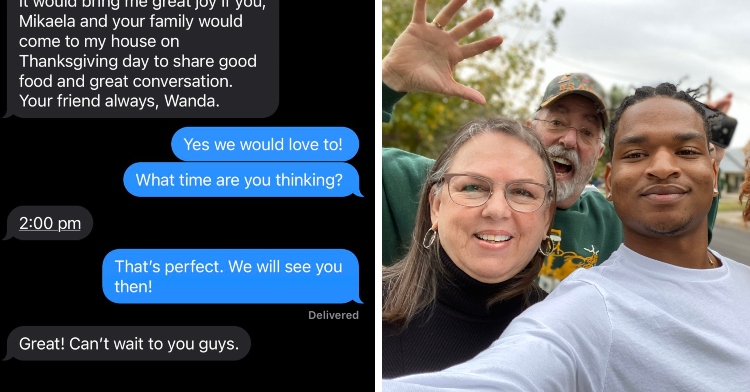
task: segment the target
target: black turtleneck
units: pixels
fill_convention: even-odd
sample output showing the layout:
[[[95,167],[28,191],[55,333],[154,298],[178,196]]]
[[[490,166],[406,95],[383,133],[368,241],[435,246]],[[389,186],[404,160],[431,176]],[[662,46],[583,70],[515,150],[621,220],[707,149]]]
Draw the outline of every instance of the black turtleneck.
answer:
[[[511,320],[524,310],[522,296],[517,296],[495,304],[488,309],[486,305],[487,299],[502,290],[507,283],[488,284],[477,281],[459,269],[441,248],[440,253],[441,261],[449,275],[438,277],[437,301],[432,308],[428,308],[419,313],[404,330],[383,321],[382,378],[387,379],[409,374],[438,371],[472,358],[487,347],[500,336]],[[543,299],[544,292],[541,297],[529,299],[532,304]]]

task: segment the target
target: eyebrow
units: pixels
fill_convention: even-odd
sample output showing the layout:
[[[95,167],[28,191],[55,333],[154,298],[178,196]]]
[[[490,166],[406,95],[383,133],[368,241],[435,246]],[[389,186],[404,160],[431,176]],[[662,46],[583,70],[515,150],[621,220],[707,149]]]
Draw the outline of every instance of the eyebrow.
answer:
[[[620,145],[633,144],[640,144],[645,142],[648,140],[648,136],[639,135],[633,136],[626,136],[620,139],[620,141],[616,144]],[[675,140],[680,141],[688,141],[701,138],[705,136],[698,132],[680,132],[682,133],[677,133],[674,137]]]
[[[602,127],[603,125],[599,116],[598,111],[593,113],[584,114],[584,118],[588,121],[593,125],[597,127]],[[570,110],[568,107],[558,103],[554,106],[549,108],[549,113],[562,114],[569,114]]]
[[[495,183],[502,183],[500,184],[519,182],[524,182],[539,183],[537,182],[539,181],[529,177],[525,178],[518,179],[514,179],[508,182],[503,182],[495,181],[483,175],[473,172],[466,172],[462,173],[455,173],[457,174],[470,175],[468,176],[477,177]],[[543,182],[541,183],[546,183],[546,180]]]
[[[566,106],[564,106],[559,103],[558,103],[553,106],[548,108],[550,112],[559,113],[567,113],[570,111],[568,107]]]

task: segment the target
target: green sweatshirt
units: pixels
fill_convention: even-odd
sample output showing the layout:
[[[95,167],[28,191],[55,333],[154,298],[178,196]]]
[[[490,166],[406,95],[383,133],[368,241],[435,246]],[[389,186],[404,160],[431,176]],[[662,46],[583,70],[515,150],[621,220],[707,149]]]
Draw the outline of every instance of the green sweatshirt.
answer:
[[[553,250],[547,257],[541,270],[538,284],[549,293],[566,277],[577,268],[589,268],[606,260],[619,246],[623,240],[622,224],[611,203],[598,191],[584,191],[575,203],[567,209],[557,209],[552,228]],[[434,160],[401,150],[392,148],[382,148],[382,237],[383,265],[389,265],[403,257],[412,239],[420,191]],[[390,121],[395,103],[406,94],[395,93],[383,84],[383,121]],[[712,236],[712,230],[718,210],[718,197],[714,199],[709,215],[709,244]]]

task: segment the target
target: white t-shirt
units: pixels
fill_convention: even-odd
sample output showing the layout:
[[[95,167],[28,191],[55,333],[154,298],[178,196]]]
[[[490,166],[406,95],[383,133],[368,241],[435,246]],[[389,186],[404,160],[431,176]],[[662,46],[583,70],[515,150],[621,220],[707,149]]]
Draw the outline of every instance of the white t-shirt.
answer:
[[[750,391],[750,267],[724,257],[712,250],[723,263],[716,269],[686,269],[645,257],[622,245],[605,263],[590,269],[578,269],[564,280],[545,300],[529,308],[512,322],[498,340],[472,360],[436,373],[412,375],[383,382],[383,391],[420,390],[553,391]]]

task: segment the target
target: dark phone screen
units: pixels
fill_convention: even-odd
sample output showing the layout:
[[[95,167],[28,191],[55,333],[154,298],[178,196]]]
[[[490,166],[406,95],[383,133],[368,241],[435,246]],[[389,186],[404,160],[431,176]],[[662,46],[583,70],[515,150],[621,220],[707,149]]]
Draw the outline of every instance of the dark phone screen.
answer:
[[[8,67],[5,108],[9,108],[0,128],[4,177],[2,210],[8,219],[6,230],[18,234],[1,242],[4,348],[3,372],[9,379],[29,371],[44,375],[52,370],[86,369],[80,360],[107,361],[112,371],[130,366],[165,375],[170,361],[182,361],[179,382],[209,379],[275,381],[288,388],[324,386],[370,387],[373,373],[369,367],[374,317],[374,188],[373,85],[369,69],[372,49],[369,39],[343,47],[343,37],[370,37],[373,27],[368,18],[343,17],[321,2],[268,2],[278,9],[277,31],[245,30],[228,25],[213,36],[196,27],[178,33],[189,57],[216,57],[229,56],[250,59],[250,53],[231,49],[251,39],[258,41],[257,70],[229,69],[226,75],[216,68],[185,74],[223,76],[239,87],[211,90],[220,108],[179,106],[149,112],[148,100],[129,101],[130,109],[116,110],[104,107],[105,97],[154,97],[154,105],[164,101],[163,94],[186,94],[186,90],[170,91],[119,90],[114,79],[106,89],[32,86],[36,79],[44,84],[45,74],[67,76],[71,84],[88,70]],[[318,184],[306,183],[300,165],[289,168],[302,178],[292,193],[271,196],[136,197],[126,189],[125,174],[132,165],[142,162],[181,162],[172,150],[173,136],[184,127],[292,127],[315,132],[315,127],[346,128],[356,134],[359,146],[351,158],[327,164],[349,165],[358,177],[357,194],[333,195],[337,177],[321,160],[302,162],[317,170]],[[172,264],[172,275],[150,278],[132,262],[129,280],[102,276],[111,251],[123,250],[248,250],[232,255],[151,254],[132,261],[153,263]],[[278,277],[216,281],[208,264],[216,258],[220,266],[240,257],[254,257],[252,274],[258,274],[257,265],[280,259]],[[203,12],[236,24],[241,11],[233,11],[230,3],[224,12],[182,9],[140,10],[148,24],[151,14],[182,21],[182,15]],[[111,21],[101,37],[167,37],[146,27],[114,30]],[[64,37],[71,34],[62,27],[26,26],[15,37]],[[249,165],[224,174],[244,182],[243,176],[269,177],[275,182],[279,173],[259,172]],[[130,303],[116,303],[105,292],[112,283],[132,294]],[[332,262],[331,280],[315,283],[316,263]],[[51,14],[51,9],[34,9],[32,0],[21,10],[17,0],[7,4],[24,15]],[[89,98],[89,108],[63,107],[59,95],[82,98]],[[85,1],[54,2],[75,7],[54,9],[77,19]],[[266,16],[246,6],[243,23],[247,30]],[[124,15],[125,0],[116,12],[107,1],[92,17]],[[102,77],[145,76],[149,71],[106,71],[98,67]],[[178,291],[163,303],[146,303],[158,289]],[[7,40],[8,63],[17,63],[20,43]],[[152,75],[160,79],[187,77],[181,71],[162,69]],[[52,108],[34,107],[26,95],[51,98]],[[61,238],[88,222],[88,233],[81,239]],[[306,250],[301,254],[278,252],[276,259],[253,250]],[[22,206],[75,206],[68,209],[16,210]],[[130,48],[107,54],[122,57],[148,48]],[[55,238],[31,239],[32,231],[20,232],[21,226]],[[339,280],[335,275],[336,262],[350,274]],[[8,31],[18,28],[19,18],[8,18]],[[316,187],[321,193],[307,197],[302,189]],[[177,52],[157,51],[161,57],[178,58]],[[96,57],[95,49],[69,55]],[[261,42],[279,40],[276,52]],[[125,377],[115,377],[115,384],[139,381]],[[310,149],[312,136],[295,146]],[[317,251],[349,251],[348,256]],[[43,52],[50,57],[65,46]],[[193,260],[205,262],[199,272]],[[214,182],[221,173],[210,170]],[[191,295],[187,303],[173,303]],[[294,294],[282,294],[281,285]],[[178,281],[190,274],[193,280]],[[190,82],[170,79],[170,83]]]
[[[705,113],[709,121],[711,127],[712,135],[711,141],[718,146],[726,149],[730,144],[738,123],[736,119],[725,114],[706,107],[704,107]]]

